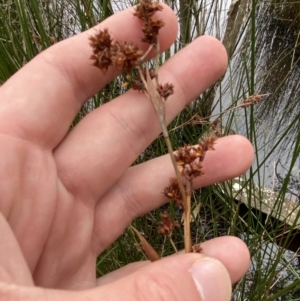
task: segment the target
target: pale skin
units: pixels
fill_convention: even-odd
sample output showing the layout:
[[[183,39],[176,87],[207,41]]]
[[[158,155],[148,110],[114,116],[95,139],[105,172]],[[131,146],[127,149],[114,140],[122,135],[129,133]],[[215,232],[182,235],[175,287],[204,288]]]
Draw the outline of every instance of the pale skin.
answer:
[[[132,264],[99,279],[95,277],[95,258],[114,241],[135,218],[167,202],[161,193],[174,173],[168,156],[164,156],[134,167],[129,167],[136,158],[160,133],[160,127],[150,102],[142,93],[130,91],[87,115],[73,130],[69,131],[70,124],[83,103],[117,75],[119,71],[111,69],[105,74],[91,65],[88,38],[96,30],[94,29],[55,45],[35,58],[4,84],[0,91],[0,300],[94,300],[153,300],[156,292],[162,300],[203,300],[188,272],[192,264],[206,257],[216,258],[220,266],[213,271],[215,280],[210,293],[206,294],[206,300],[226,300],[230,297],[230,284],[239,280],[247,270],[249,263],[249,252],[243,242],[234,237],[225,237],[202,243],[203,253],[175,255],[154,263],[147,262]],[[162,66],[159,75],[160,81],[173,83],[176,91],[168,100],[166,110],[168,123],[192,100],[216,81],[225,71],[227,63],[226,51],[218,41],[210,37],[200,37]],[[251,144],[242,136],[231,136],[217,140],[216,150],[208,153],[204,163],[204,175],[195,181],[195,188],[232,178],[245,172],[253,161],[253,150]],[[95,27],[99,29],[108,28],[113,38],[135,42],[145,49],[147,45],[141,43],[140,21],[133,16],[131,8],[112,17]],[[166,5],[159,15],[166,23],[160,33],[161,50],[165,50],[171,46],[177,34],[177,19]],[[218,278],[220,283],[218,299],[213,296]]]

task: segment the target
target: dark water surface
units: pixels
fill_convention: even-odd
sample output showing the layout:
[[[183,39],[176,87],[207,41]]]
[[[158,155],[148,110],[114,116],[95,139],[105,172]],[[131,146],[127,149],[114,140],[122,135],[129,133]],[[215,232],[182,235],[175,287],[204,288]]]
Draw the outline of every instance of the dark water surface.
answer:
[[[295,149],[295,142],[299,136],[300,124],[299,116],[300,108],[300,47],[295,49],[295,44],[300,43],[297,39],[297,33],[282,24],[268,4],[261,2],[257,10],[256,38],[255,47],[255,81],[254,92],[261,94],[271,93],[259,104],[254,106],[252,115],[257,125],[256,131],[251,134],[256,135],[256,146],[257,156],[254,168],[261,165],[256,176],[256,181],[260,180],[260,184],[276,190],[280,189],[282,183],[290,168],[293,155],[298,157],[293,167],[288,188],[290,195],[293,199],[299,199],[300,193],[300,169],[299,146],[296,154]],[[223,87],[227,85],[225,96],[226,101],[224,107],[230,105],[230,99],[242,99],[252,94],[250,86],[251,50],[251,37],[249,28],[252,22],[249,22],[248,27],[245,31],[244,36],[236,50],[223,83]],[[230,125],[238,134],[249,135],[249,121],[251,113],[251,108],[237,110],[235,121]],[[277,147],[275,151],[269,156],[273,147]],[[294,125],[287,129],[293,121]]]

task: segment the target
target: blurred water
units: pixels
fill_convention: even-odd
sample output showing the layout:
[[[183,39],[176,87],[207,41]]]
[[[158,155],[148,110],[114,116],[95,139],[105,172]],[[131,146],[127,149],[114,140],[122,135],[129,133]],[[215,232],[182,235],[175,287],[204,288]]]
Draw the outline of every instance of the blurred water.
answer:
[[[261,94],[271,93],[261,104],[255,105],[253,115],[258,125],[256,132],[256,150],[258,155],[254,164],[254,170],[261,165],[256,176],[256,181],[260,180],[261,185],[278,190],[289,169],[296,140],[299,135],[300,123],[299,119],[268,159],[263,162],[293,119],[299,118],[300,106],[300,48],[298,53],[294,47],[295,41],[294,32],[280,23],[273,14],[268,3],[262,2],[257,13],[255,60],[255,92]],[[222,83],[224,88],[227,84],[228,88],[223,97],[223,108],[229,106],[233,95],[239,99],[249,96],[249,72],[244,70],[250,67],[250,34],[244,34],[244,38],[240,42],[231,63],[228,71]],[[300,160],[298,151],[298,158],[293,168],[289,186],[290,194],[293,199],[300,198]],[[250,108],[237,111],[235,123],[231,125],[238,134],[247,135],[246,124],[250,117]]]

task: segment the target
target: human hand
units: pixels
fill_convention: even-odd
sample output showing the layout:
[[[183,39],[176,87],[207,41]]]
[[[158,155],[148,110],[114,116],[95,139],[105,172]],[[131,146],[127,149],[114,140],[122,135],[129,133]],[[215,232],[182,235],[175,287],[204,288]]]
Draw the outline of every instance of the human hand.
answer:
[[[237,281],[245,272],[249,263],[249,255],[246,246],[237,238],[225,237],[202,243],[203,253],[172,256],[154,263],[138,263],[127,266],[98,280],[95,277],[95,258],[112,243],[135,218],[161,205],[167,201],[161,192],[173,175],[173,168],[167,155],[130,168],[136,157],[159,135],[160,127],[150,101],[141,93],[130,91],[88,114],[73,130],[69,132],[70,124],[83,103],[117,75],[117,70],[110,69],[104,76],[100,70],[91,66],[88,38],[96,31],[93,29],[57,44],[41,54],[24,67],[0,88],[0,128],[0,300],[86,300],[140,300],[144,299],[175,300],[205,300],[197,292],[202,292],[207,300],[229,300],[231,282]],[[160,80],[174,83],[175,92],[167,103],[167,122],[171,121],[186,105],[218,79],[225,72],[227,56],[223,46],[212,37],[200,37],[168,61],[160,70]],[[232,178],[245,172],[251,164],[253,157],[252,145],[241,136],[231,136],[217,140],[215,151],[207,153],[204,165],[205,175],[195,181],[195,188]],[[138,20],[132,15],[133,11],[129,9],[111,17],[99,25],[98,29],[109,28],[110,33],[117,39],[133,41],[143,47],[140,42],[141,32]],[[166,24],[160,31],[160,41],[162,50],[169,48],[177,34],[177,21],[172,11],[165,6],[161,16]],[[198,279],[197,286],[192,279],[191,274]]]

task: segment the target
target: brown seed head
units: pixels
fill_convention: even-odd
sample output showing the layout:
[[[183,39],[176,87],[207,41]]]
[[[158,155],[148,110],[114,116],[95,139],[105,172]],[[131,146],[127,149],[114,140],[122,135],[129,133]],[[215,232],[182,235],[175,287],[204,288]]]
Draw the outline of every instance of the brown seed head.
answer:
[[[171,177],[169,186],[165,188],[163,192],[166,197],[170,199],[175,201],[175,202],[178,206],[183,207],[183,202],[180,190],[178,183],[178,181],[176,178],[172,178]]]
[[[90,59],[91,58],[94,62],[93,65],[97,67],[98,67],[104,74],[107,70],[112,64],[111,56],[110,55],[109,50],[105,49],[103,52],[91,55]]]
[[[93,49],[93,53],[96,54],[103,51],[105,49],[109,49],[111,46],[112,40],[108,31],[108,29],[106,29],[98,31],[96,35],[89,37],[90,43],[90,45]]]
[[[204,141],[204,142],[206,145],[206,150],[214,150],[213,144],[214,146],[216,139],[217,138],[211,137],[213,136],[208,136]]]
[[[202,170],[202,166],[201,162],[197,159],[189,164],[184,165],[184,166],[181,171],[182,176],[188,181],[190,182],[195,178],[203,174]]]
[[[186,181],[191,181],[195,178],[203,174],[202,168],[202,163],[205,157],[206,152],[209,150],[214,150],[213,146],[215,142],[215,138],[211,137],[208,137],[204,140],[199,140],[199,144],[195,146],[185,145],[184,147],[180,148],[174,153],[174,157],[176,162],[178,166],[178,170]]]
[[[197,177],[203,174],[204,174],[202,170],[203,168],[201,161],[197,160],[194,161],[190,164],[191,170],[190,176],[193,178]]]
[[[141,0],[137,6],[134,14],[135,16],[144,21],[148,21],[150,17],[154,15],[156,13],[154,12],[160,11],[163,9],[162,5],[158,2],[154,2],[151,0]]]
[[[142,27],[142,30],[144,34],[144,38],[143,36],[142,41],[143,42],[150,44],[156,45],[157,41],[158,33],[160,28],[164,26],[164,22],[161,20],[154,17],[151,17],[147,23],[146,21]]]
[[[175,154],[174,155],[176,161],[178,165],[184,165],[189,164],[194,161],[197,157],[197,152],[195,148],[192,146],[186,145],[183,147],[179,148]]]
[[[112,42],[110,50],[111,56],[112,64],[119,69],[122,69],[125,73],[136,67],[141,63],[139,59],[143,56],[143,51],[139,49],[137,45],[130,43],[125,42],[123,43],[116,41],[117,42]]]
[[[161,11],[163,7],[162,6],[159,2],[157,2],[150,0],[141,0],[139,4],[137,6],[134,15],[143,21],[142,30],[144,34],[144,36],[142,39],[143,42],[151,44],[156,45],[158,33],[160,28],[164,26],[164,22],[160,19],[156,18],[154,15],[157,11]]]
[[[246,107],[251,105],[252,104],[256,104],[262,101],[262,100],[264,96],[268,96],[269,94],[270,93],[266,94],[258,94],[256,93],[243,100],[241,104],[237,107]]]
[[[192,253],[201,253],[203,250],[200,244],[192,246]]]
[[[164,212],[160,214],[160,217],[161,219],[158,226],[158,233],[163,235],[170,236],[171,236],[173,231],[174,227],[179,227],[179,223],[176,221],[172,220],[170,216],[167,212]]]
[[[126,74],[132,69],[141,64],[140,59],[144,53],[138,47],[138,46],[132,43],[123,43],[116,41],[112,40],[109,33],[107,29],[103,29],[105,30],[100,31],[95,35],[89,38],[90,42],[90,46],[92,47],[93,51],[91,58],[94,62],[93,65],[99,68],[104,72],[112,65],[123,70]]]
[[[199,140],[198,143],[199,147],[203,153],[203,160],[204,158],[205,152],[209,150],[214,150],[213,146],[216,140],[217,139],[211,136],[209,136],[203,140]]]
[[[104,30],[97,32],[97,34],[93,36],[89,37],[90,43],[91,48],[92,46],[93,52],[93,53],[90,58],[94,61],[93,65],[99,68],[105,73],[110,65],[112,64],[110,49],[112,41],[107,29],[104,29]]]
[[[174,86],[171,84],[167,83],[163,85],[160,84],[157,89],[157,90],[161,97],[165,100],[167,100],[168,97],[174,93]]]

